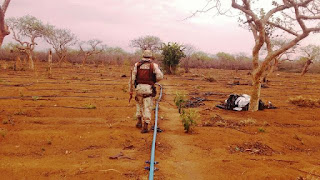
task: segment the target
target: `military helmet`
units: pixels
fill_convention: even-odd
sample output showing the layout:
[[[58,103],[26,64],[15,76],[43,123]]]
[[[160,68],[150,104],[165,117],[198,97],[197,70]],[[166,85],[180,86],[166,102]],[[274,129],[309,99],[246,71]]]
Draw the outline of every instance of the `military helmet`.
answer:
[[[144,58],[149,58],[153,57],[153,54],[151,50],[144,50],[143,55]]]

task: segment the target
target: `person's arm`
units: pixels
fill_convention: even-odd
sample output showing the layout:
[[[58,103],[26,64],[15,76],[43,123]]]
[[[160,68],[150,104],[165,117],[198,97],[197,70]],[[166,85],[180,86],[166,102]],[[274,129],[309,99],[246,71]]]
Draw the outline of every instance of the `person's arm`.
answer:
[[[133,69],[131,74],[129,75],[131,76],[129,82],[129,91],[130,93],[133,92],[135,80],[136,80],[137,68],[136,64],[137,65],[136,63]]]
[[[158,65],[154,63],[154,72],[156,75],[156,80],[157,82],[163,79],[163,74]]]

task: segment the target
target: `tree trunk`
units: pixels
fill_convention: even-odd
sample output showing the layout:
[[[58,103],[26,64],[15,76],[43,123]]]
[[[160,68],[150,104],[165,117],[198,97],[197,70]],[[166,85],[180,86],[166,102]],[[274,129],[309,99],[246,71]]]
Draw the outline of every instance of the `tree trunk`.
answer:
[[[19,55],[18,57],[17,55],[15,64],[16,70],[21,70],[22,68],[21,69],[22,64],[21,66],[22,63]]]
[[[28,56],[29,68],[32,70],[34,70],[34,63],[31,52],[28,52],[27,55]]]
[[[256,77],[254,74],[256,73],[253,74],[252,83],[252,90],[250,102],[249,109],[249,111],[255,112],[253,111],[258,111],[259,103],[261,88],[261,82],[260,77]]]
[[[83,59],[82,64],[82,66],[84,66],[86,62],[88,57],[86,55]]]
[[[52,52],[53,51],[49,50],[48,61],[48,77],[51,78],[52,78]]]
[[[309,61],[308,59],[301,73],[301,76],[305,76],[303,75],[308,71],[309,67],[312,62],[313,61],[309,59]]]
[[[5,14],[11,0],[5,0],[2,5],[1,7],[0,5],[0,47],[1,47],[5,36],[9,35],[10,33],[9,29],[8,31],[8,27],[5,23]]]
[[[189,56],[186,60],[185,65],[185,73],[189,73]]]
[[[6,35],[3,35],[1,32],[0,34],[0,47],[2,47],[2,45],[4,38]]]

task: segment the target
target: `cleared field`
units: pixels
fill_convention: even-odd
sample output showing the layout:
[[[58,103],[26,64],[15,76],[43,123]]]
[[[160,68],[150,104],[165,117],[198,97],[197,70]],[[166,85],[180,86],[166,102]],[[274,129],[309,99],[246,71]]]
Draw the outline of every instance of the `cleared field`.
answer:
[[[254,112],[237,112],[218,109],[215,105],[226,99],[230,93],[250,93],[250,77],[246,71],[233,71],[192,69],[190,73],[179,76],[166,76],[161,83],[164,87],[164,98],[160,105],[160,127],[165,131],[158,136],[155,159],[161,163],[155,167],[161,169],[155,173],[155,179],[277,179],[320,178],[320,108],[298,107],[288,102],[289,98],[301,95],[318,98],[320,93],[320,75],[308,74],[301,78],[299,74],[275,72],[266,88],[262,88],[262,101],[270,101],[279,109]],[[128,105],[127,83],[129,79],[130,66],[95,66],[80,68],[69,66],[53,69],[53,78],[49,79],[46,74],[44,64],[39,64],[36,72],[26,71],[0,70],[0,174],[3,179],[40,179],[48,177],[54,179],[146,179],[148,175],[144,161],[149,160],[152,138],[152,133],[142,134],[135,127],[134,113],[136,108],[134,102]],[[206,98],[203,105],[196,108],[201,116],[193,134],[184,133],[178,111],[173,102],[176,92],[183,92],[189,97]],[[205,81],[206,77],[215,78],[215,82]],[[239,81],[241,85],[230,85],[235,81]]]

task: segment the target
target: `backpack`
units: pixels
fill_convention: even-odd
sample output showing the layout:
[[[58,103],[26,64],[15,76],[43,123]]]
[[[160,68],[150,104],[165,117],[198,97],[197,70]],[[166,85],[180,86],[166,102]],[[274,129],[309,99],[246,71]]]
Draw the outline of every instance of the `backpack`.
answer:
[[[154,68],[154,64],[152,62],[144,61],[140,61],[137,65],[137,70],[136,81],[136,85],[139,84],[148,84],[152,86],[154,85],[156,81],[156,77],[154,73],[153,72]],[[144,64],[149,64],[150,68],[148,69],[140,69],[140,67]]]
[[[239,95],[235,94],[231,94],[230,96],[229,94],[228,100],[227,98],[225,109],[230,110],[234,110],[232,109],[236,107],[235,102],[238,97],[241,97]]]

